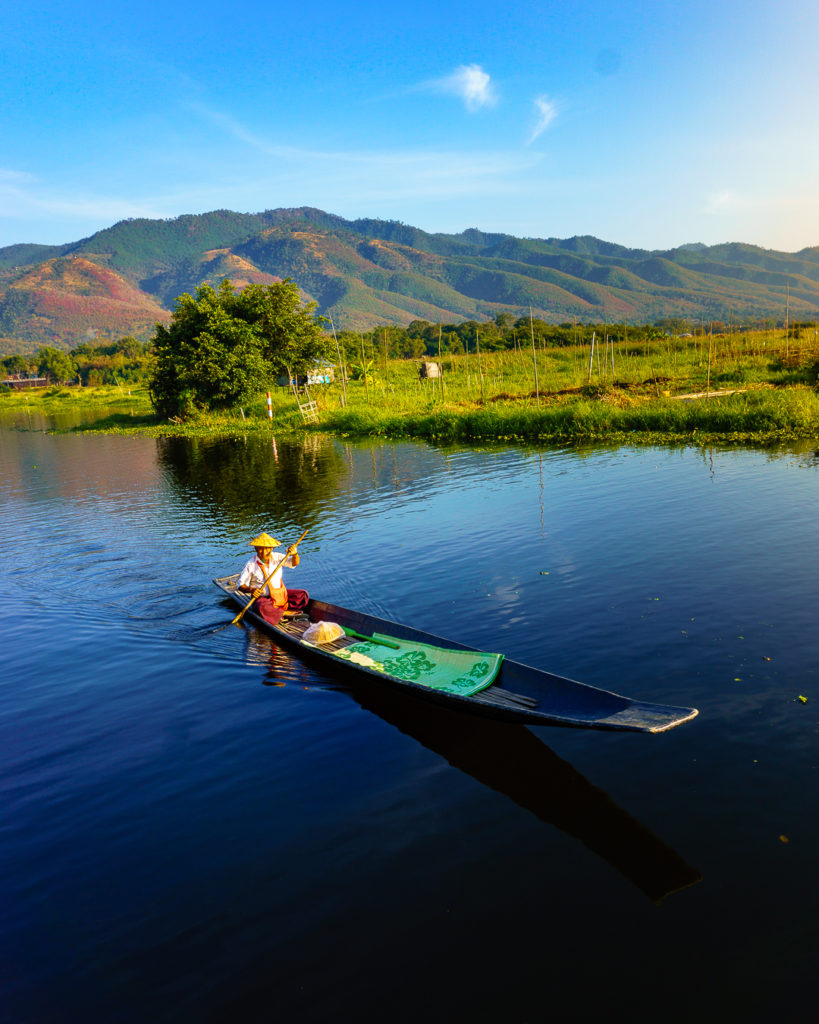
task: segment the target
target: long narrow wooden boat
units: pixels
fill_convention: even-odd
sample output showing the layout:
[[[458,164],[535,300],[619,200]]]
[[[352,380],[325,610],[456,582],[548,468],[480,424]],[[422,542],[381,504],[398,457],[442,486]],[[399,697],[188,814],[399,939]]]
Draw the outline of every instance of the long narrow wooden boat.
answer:
[[[396,687],[432,702],[509,722],[656,733],[666,731],[692,719],[698,714],[697,709],[657,704],[635,700],[504,658],[491,685],[469,696],[439,690],[367,665],[366,657],[355,661],[345,660],[344,649],[360,647],[361,638],[378,635],[394,640],[426,645],[446,651],[475,652],[474,648],[400,624],[311,598],[304,614],[272,626],[250,608],[244,617],[334,674],[357,677],[379,685]],[[329,644],[315,645],[304,639],[304,632],[312,623],[332,621],[355,636],[345,635]],[[213,580],[215,584],[240,608],[249,601],[249,595],[237,591],[238,574]]]

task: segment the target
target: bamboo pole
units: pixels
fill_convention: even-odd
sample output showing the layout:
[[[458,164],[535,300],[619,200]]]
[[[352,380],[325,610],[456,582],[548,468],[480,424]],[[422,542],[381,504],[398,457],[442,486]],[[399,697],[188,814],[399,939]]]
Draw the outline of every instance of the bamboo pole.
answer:
[[[366,359],[363,334],[362,333],[361,338],[362,368],[363,379],[364,377],[366,402],[369,404],[369,393],[366,366]]]
[[[540,406],[538,372],[535,343],[533,325],[533,319],[532,308],[530,305],[530,326],[532,346],[532,353],[534,369],[534,373],[536,396],[537,405]]]
[[[343,402],[343,407],[347,407],[346,378],[346,369],[341,355],[341,351],[332,317],[330,317],[330,320],[338,355],[342,386]]]
[[[516,329],[513,329],[513,352],[517,359],[521,367],[525,372],[525,361],[522,355],[522,347],[516,333]]]
[[[479,341],[479,333],[476,327],[476,351],[478,362],[479,376],[480,380],[481,400],[483,401],[485,397],[484,390],[484,377],[480,352]]]
[[[440,394],[442,400],[445,396],[445,390],[441,352],[442,325],[439,324],[438,354],[439,371],[441,375],[440,381],[441,385]]]
[[[786,360],[789,356],[789,279],[786,284],[786,304],[785,327],[786,356]]]

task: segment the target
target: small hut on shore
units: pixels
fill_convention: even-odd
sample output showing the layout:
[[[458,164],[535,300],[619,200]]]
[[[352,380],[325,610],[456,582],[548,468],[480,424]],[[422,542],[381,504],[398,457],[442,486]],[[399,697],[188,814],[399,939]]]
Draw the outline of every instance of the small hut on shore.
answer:
[[[421,361],[419,369],[419,377],[422,379],[432,379],[442,377],[443,373],[441,363],[426,361]]]
[[[15,390],[44,387],[49,384],[49,378],[45,377],[24,376],[20,374],[16,374],[7,377],[4,381],[0,382]]]
[[[320,384],[329,384],[335,380],[335,367],[331,364],[317,361],[308,368],[306,373],[289,377],[285,373],[277,378],[277,385],[287,388],[294,386],[298,388]]]

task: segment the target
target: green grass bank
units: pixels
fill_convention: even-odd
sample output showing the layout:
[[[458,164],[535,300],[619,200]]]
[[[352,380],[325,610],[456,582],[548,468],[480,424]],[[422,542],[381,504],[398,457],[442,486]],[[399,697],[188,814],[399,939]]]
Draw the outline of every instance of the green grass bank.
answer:
[[[606,440],[636,443],[672,440],[764,443],[796,438],[819,437],[819,347],[814,336],[802,340],[762,333],[728,337],[667,338],[649,342],[618,343],[613,337],[591,346],[537,348],[443,356],[439,361],[442,378],[420,379],[418,360],[386,360],[374,365],[369,377],[310,388],[317,407],[317,422],[305,424],[292,391],[271,387],[273,419],[269,421],[264,393],[244,408],[199,414],[184,421],[161,422],[153,412],[145,386],[67,387],[0,393],[0,413],[36,412],[53,417],[58,431],[193,436],[322,431],[346,437],[423,438],[437,441],[512,440],[567,443]],[[61,427],[59,413],[74,412]]]

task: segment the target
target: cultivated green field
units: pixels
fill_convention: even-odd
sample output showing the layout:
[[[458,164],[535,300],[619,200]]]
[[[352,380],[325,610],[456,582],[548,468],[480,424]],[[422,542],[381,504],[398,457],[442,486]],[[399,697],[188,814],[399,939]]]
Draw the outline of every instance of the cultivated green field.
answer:
[[[417,362],[378,364],[372,381],[348,386],[348,404],[342,409],[338,385],[318,396],[322,426],[340,434],[454,438],[538,438],[564,441],[642,435],[652,439],[661,437],[722,436],[737,440],[816,435],[819,431],[819,396],[816,391],[819,348],[814,330],[800,338],[788,337],[781,331],[632,342],[613,334],[590,345],[543,347],[537,344],[510,351],[443,356],[441,380],[419,380]]]
[[[819,436],[819,347],[815,330],[788,337],[781,331],[637,341],[613,334],[585,345],[550,347],[537,343],[514,350],[442,355],[440,379],[419,379],[419,360],[382,360],[376,352],[358,367],[358,379],[311,387],[309,396],[317,403],[317,423],[304,423],[293,393],[285,389],[272,387],[273,419],[269,422],[264,394],[251,405],[222,414],[207,413],[184,422],[160,423],[154,415],[144,387],[57,388],[0,395],[0,410],[35,406],[44,412],[68,408],[105,409],[106,417],[85,428],[109,432],[202,435],[267,430],[322,430],[345,436],[424,437],[440,440],[499,439],[559,440],[620,439],[770,440],[783,438]]]

